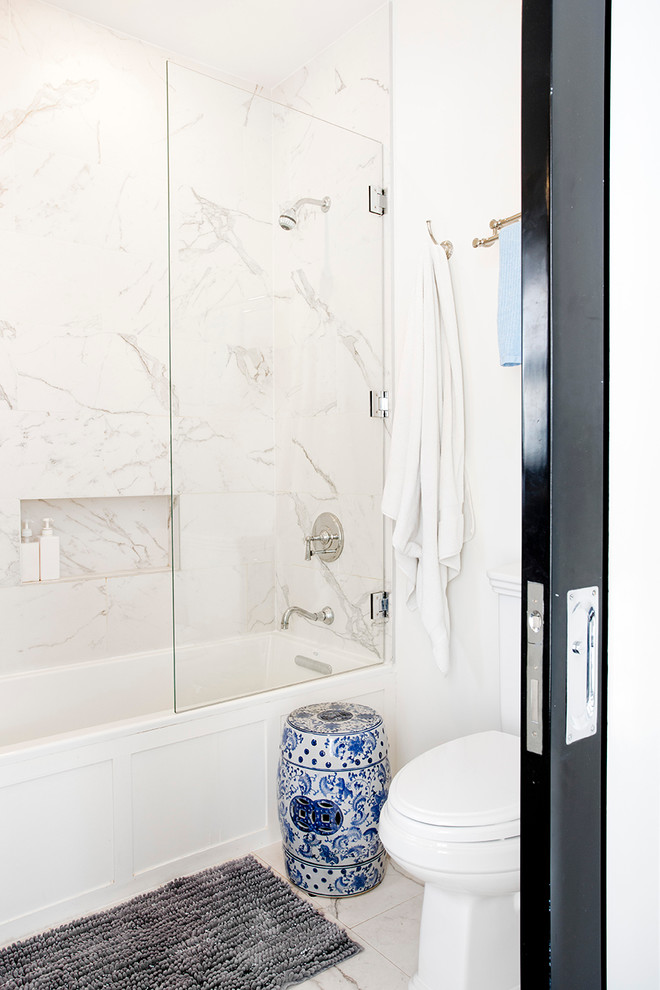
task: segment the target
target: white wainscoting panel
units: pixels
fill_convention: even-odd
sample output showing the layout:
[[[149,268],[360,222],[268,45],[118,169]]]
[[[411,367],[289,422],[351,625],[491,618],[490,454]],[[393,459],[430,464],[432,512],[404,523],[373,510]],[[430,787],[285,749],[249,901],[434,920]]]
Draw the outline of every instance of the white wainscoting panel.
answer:
[[[112,761],[104,761],[35,778],[2,789],[0,804],[0,923],[21,917],[39,908],[77,897],[87,892],[114,884],[114,860],[112,816],[113,796]]]

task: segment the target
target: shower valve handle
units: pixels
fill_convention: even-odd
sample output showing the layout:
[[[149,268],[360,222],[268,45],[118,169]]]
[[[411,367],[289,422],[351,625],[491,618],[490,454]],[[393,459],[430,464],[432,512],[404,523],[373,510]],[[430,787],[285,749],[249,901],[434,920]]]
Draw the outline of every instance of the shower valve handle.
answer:
[[[319,552],[311,545],[317,543],[321,545],[321,551],[331,548],[333,543],[339,540],[339,534],[330,534],[327,530],[323,530],[320,534],[305,537],[306,552],[305,553],[305,559],[310,560],[313,554]]]
[[[341,554],[344,546],[344,533],[341,521],[332,513],[326,512],[320,514],[314,522],[311,535],[305,537],[305,560],[310,560],[314,554],[324,561],[329,562],[336,560]]]

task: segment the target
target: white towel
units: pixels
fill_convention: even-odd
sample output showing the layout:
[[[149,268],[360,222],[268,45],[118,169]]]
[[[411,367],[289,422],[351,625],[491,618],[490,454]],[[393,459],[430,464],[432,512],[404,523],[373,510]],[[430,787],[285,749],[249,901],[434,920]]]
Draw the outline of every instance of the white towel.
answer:
[[[472,508],[464,471],[465,445],[463,387],[458,331],[448,260],[443,249],[429,243],[424,253],[407,330],[395,397],[392,441],[382,505],[384,514],[394,520],[393,544],[397,564],[407,578],[409,589],[408,608],[418,610],[431,640],[435,661],[444,673],[448,670],[450,621],[446,595],[447,583],[460,572],[462,546],[473,534]]]

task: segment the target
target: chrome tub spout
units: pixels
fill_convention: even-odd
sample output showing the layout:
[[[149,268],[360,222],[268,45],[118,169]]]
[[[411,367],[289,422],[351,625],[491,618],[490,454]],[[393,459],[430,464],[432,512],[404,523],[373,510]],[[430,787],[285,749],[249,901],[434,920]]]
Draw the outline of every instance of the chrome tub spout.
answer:
[[[331,624],[334,620],[334,611],[329,607],[324,607],[320,612],[311,612],[297,606],[293,606],[286,609],[282,616],[281,625],[281,629],[288,629],[291,616],[297,614],[311,621],[321,621],[326,624]]]

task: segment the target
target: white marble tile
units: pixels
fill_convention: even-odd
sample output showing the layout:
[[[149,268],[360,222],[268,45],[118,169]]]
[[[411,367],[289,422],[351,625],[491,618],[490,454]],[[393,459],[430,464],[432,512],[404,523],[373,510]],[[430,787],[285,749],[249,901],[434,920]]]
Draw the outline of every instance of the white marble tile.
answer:
[[[277,597],[274,560],[265,562],[247,564],[247,571],[246,632],[251,633],[258,633],[276,628],[279,624],[279,620],[276,614],[276,603]]]
[[[170,157],[170,170],[173,190],[193,189],[201,196],[229,204],[237,211],[256,220],[271,221],[271,193],[269,175],[271,153],[272,105],[269,100],[170,62],[169,71]],[[200,156],[199,148],[204,148],[204,154]]]
[[[302,214],[297,228],[286,233],[274,227],[275,260],[273,277],[277,303],[275,333],[276,349],[298,346],[327,337],[334,343],[335,365],[342,357],[353,362],[363,382],[371,388],[373,377],[381,378],[383,308],[382,256],[383,220],[368,212],[367,186],[382,182],[382,146],[377,142],[337,129],[326,123],[285,111],[275,116],[274,161],[274,194],[276,211],[302,195],[331,196],[331,208],[325,215],[311,206]],[[326,341],[326,362],[333,351]]]
[[[108,605],[107,628],[107,651],[109,656],[120,656],[134,653],[168,649],[172,642],[172,577],[170,572],[159,573],[133,574],[128,576],[108,578],[106,583]]]
[[[0,673],[5,674],[29,671],[99,659],[108,655],[106,641],[107,617],[107,597],[104,580],[43,583],[3,589],[3,608],[12,621],[6,623],[3,632],[3,648],[0,660]]]
[[[170,65],[170,160],[172,260],[172,347],[173,387],[180,414],[202,420],[209,414],[236,416],[236,410],[249,408],[272,420],[272,252],[270,175],[271,109],[269,102],[180,66]]]
[[[167,296],[164,269],[137,256],[1,231],[0,245],[13,260],[13,277],[7,283],[0,306],[0,355],[0,381],[7,406],[25,411],[42,410],[52,413],[90,411],[169,415]]]
[[[107,296],[106,279],[106,264],[113,258],[113,253],[70,242],[62,242],[0,229],[0,249],[4,257],[12,258],[12,279],[4,279],[0,318],[14,327],[18,339],[23,328],[33,326],[99,330],[103,328],[104,301]]]
[[[381,884],[366,894],[354,897],[332,899],[326,898],[315,898],[323,903],[319,905],[327,916],[358,932],[366,941],[370,941],[369,936],[378,931],[379,920],[388,916],[389,912],[399,910],[402,918],[406,918],[410,912],[414,921],[417,917],[417,902],[421,896],[421,887],[412,880],[389,869]],[[405,935],[400,938],[393,932],[393,940],[406,942]],[[385,954],[381,946],[375,945],[377,949]],[[416,946],[415,938],[412,945]],[[413,906],[410,901],[416,901]]]
[[[14,59],[30,63],[30,67],[22,66],[19,72],[15,61],[4,60],[2,93],[13,95],[14,121],[20,121],[21,140],[55,151],[138,170],[146,164],[162,169],[165,144],[163,124],[165,109],[165,65],[161,52],[133,39],[116,34],[108,29],[35,0],[17,0],[11,4],[10,53]]]
[[[389,137],[390,40],[389,5],[386,4],[273,89],[273,98],[290,106],[383,141]]]
[[[5,151],[8,144],[18,141],[51,152],[73,155],[87,161],[98,161],[98,114],[94,111],[99,89],[99,83],[95,72],[93,77],[69,71],[71,67],[47,65],[16,50],[4,51],[0,66],[0,91],[3,95],[0,107],[0,146]]]
[[[383,436],[382,421],[371,419],[365,410],[361,416],[334,414],[304,418],[279,418],[276,422],[276,491],[281,492],[293,491],[322,497],[359,494],[377,496],[382,493],[384,467],[383,460]]]
[[[16,499],[0,499],[0,586],[14,586],[20,583],[20,502]]]
[[[281,842],[276,842],[258,849],[253,854],[266,865],[283,877],[286,877],[283,851]]]
[[[17,372],[17,407],[22,410],[41,410],[53,413],[77,413],[82,410],[110,413],[140,413],[164,416],[169,412],[169,385],[167,364],[144,348],[135,335],[101,331],[81,331],[37,326],[22,331],[14,349]]]
[[[247,599],[247,582],[246,569],[237,553],[230,558],[226,557],[214,568],[175,572],[174,590],[175,638],[176,646],[183,647],[216,641],[244,634],[246,627]]]
[[[272,492],[274,485],[274,452],[272,423],[255,413],[237,419],[215,414],[204,417],[175,417],[173,424],[173,483],[175,492]]]
[[[188,313],[182,320],[176,312],[173,321],[172,347],[173,389],[177,403],[177,412],[187,416],[202,417],[208,412],[234,417],[237,409],[249,410],[269,419],[273,418],[273,379],[272,310],[270,297],[265,295],[255,300],[245,300],[230,306],[211,306],[210,312],[198,318]]]
[[[0,225],[4,230],[138,254],[145,257],[162,252],[167,212],[166,195],[162,174],[142,175],[63,154],[57,154],[50,150],[16,142],[0,157],[0,179],[3,189]]]
[[[336,411],[338,406],[337,389],[337,354],[336,341],[330,333],[316,336],[313,332],[302,338],[300,342],[287,347],[279,347],[275,352],[275,362],[277,370],[274,399],[276,416],[286,415],[307,417],[323,416]],[[291,300],[276,299],[275,304],[275,321],[278,326],[289,326],[294,325],[291,319],[293,311]]]
[[[55,530],[60,539],[62,577],[90,575],[108,575],[114,572],[150,570],[169,567],[170,558],[170,498],[166,495],[148,498],[130,497],[120,498],[25,500],[21,503],[22,519],[32,519],[33,532],[38,533],[43,517],[52,517]]]
[[[16,336],[16,328],[9,321],[0,319],[0,408],[13,409],[17,408],[18,381],[14,351]]]
[[[168,292],[168,268],[166,248],[162,245],[148,257],[122,252],[106,252],[103,258],[102,306],[102,326],[107,330],[123,334],[129,340],[135,338],[144,351],[160,360],[161,364],[166,367],[169,359]],[[161,226],[159,217],[158,225],[160,230],[166,231],[166,221]]]
[[[274,534],[275,518],[274,495],[265,492],[202,494],[186,492],[178,498],[178,514],[179,544],[178,567],[187,571],[218,567],[229,555],[248,564],[274,561]]]
[[[271,220],[257,220],[244,209],[240,209],[227,195],[211,197],[191,186],[173,190],[172,228],[172,290],[174,326],[185,332],[188,321],[208,317],[218,307],[268,296],[271,290]]]
[[[5,48],[9,46],[10,40],[10,30],[11,26],[10,13],[10,0],[0,0],[0,47]]]
[[[53,498],[166,494],[170,489],[169,466],[169,419],[165,417],[149,417],[135,413],[111,415],[96,413],[75,416],[5,412],[0,409],[0,433],[4,438],[1,453],[4,469],[0,477],[0,497]]]
[[[423,897],[423,893],[417,893],[412,899],[399,904],[356,926],[354,930],[357,935],[396,965],[400,969],[409,976],[413,976],[417,968],[420,923]]]

